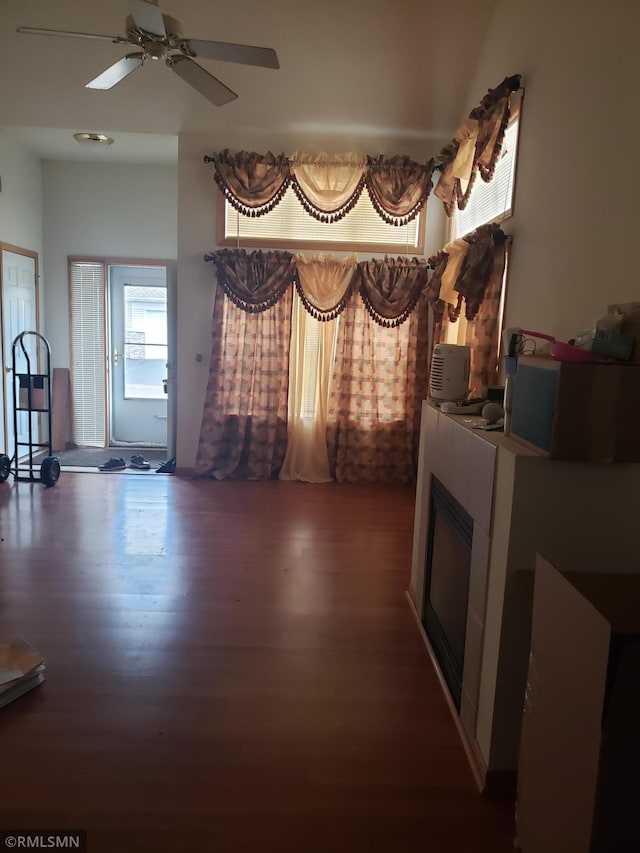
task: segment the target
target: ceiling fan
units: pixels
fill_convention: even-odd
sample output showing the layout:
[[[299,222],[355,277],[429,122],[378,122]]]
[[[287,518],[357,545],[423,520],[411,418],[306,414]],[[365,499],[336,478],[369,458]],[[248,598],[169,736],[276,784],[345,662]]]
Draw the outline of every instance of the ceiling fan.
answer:
[[[237,94],[198,64],[194,59],[219,60],[275,69],[279,68],[277,54],[273,49],[246,45],[184,38],[181,34],[181,25],[178,21],[163,13],[155,0],[130,0],[131,15],[127,16],[125,23],[126,36],[113,36],[18,26],[17,31],[21,33],[58,36],[109,41],[116,44],[133,45],[138,51],[126,55],[86,84],[86,88],[108,90],[149,61],[165,60],[168,67],[182,79],[215,105],[220,106],[237,98]]]

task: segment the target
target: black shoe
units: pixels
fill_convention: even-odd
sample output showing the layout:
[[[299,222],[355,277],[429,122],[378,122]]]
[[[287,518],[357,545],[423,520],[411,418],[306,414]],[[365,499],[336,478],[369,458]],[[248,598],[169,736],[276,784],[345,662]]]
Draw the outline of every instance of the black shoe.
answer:
[[[131,458],[131,467],[136,469],[145,470],[150,470],[150,464],[143,456],[139,455],[133,455]]]
[[[160,465],[156,472],[157,473],[166,473],[171,474],[175,473],[176,467],[176,461],[175,457]]]
[[[110,458],[109,460],[99,467],[99,470],[104,472],[117,471],[126,469],[126,464],[123,458]]]

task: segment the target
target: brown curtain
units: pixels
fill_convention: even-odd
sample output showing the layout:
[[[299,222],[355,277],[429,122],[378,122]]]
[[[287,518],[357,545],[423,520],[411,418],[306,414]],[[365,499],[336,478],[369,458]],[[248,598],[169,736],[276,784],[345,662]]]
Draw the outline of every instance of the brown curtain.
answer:
[[[329,404],[327,438],[331,470],[337,482],[412,482],[415,476],[421,403],[427,394],[427,373],[429,316],[427,299],[420,299],[406,322],[391,328],[383,327],[373,320],[363,302],[354,296],[340,318]]]
[[[205,261],[214,261],[216,268],[217,280],[224,290],[225,294],[241,309],[250,313],[259,313],[273,306],[293,284],[295,269],[293,255],[285,251],[272,251],[268,252],[256,251],[248,253],[243,250],[220,250],[205,257]]]
[[[505,261],[505,244],[508,238],[497,224],[489,223],[478,228],[466,236],[446,245],[442,250],[429,258],[427,264],[433,271],[424,290],[425,297],[433,304],[440,300],[447,302],[452,306],[449,319],[455,320],[464,300],[466,318],[470,321],[474,319],[482,304],[493,276],[503,274]],[[460,253],[460,243],[467,247],[464,253]]]
[[[492,179],[496,163],[500,154],[505,131],[510,117],[510,95],[520,87],[520,75],[515,75],[504,79],[500,85],[487,93],[478,107],[471,112],[470,117],[479,120],[479,130],[476,143],[475,160],[483,180],[487,182]]]
[[[387,258],[375,259],[357,264],[360,277],[360,294],[373,320],[381,326],[390,327],[402,324],[413,310],[427,282],[427,261],[421,258]]]
[[[426,165],[417,163],[405,156],[396,156],[388,159],[381,156],[376,158],[370,157],[366,179],[366,184],[373,206],[384,221],[394,225],[403,225],[415,218],[426,202],[431,191],[434,160],[430,160]]]
[[[442,201],[447,215],[451,217],[456,203],[461,210],[467,205],[477,174],[486,182],[492,179],[501,150],[505,132],[510,116],[510,97],[520,86],[520,75],[514,75],[504,79],[500,85],[494,89],[489,90],[479,105],[470,113],[469,118],[458,130],[452,141],[442,149],[437,159],[440,164],[441,174],[433,194]],[[461,148],[472,137],[475,141],[474,153],[470,166],[465,172],[469,180],[461,180],[457,173]]]
[[[505,253],[504,248],[506,236],[497,224],[491,223],[480,227],[463,238],[470,246],[462,262],[454,288],[465,300],[465,315],[468,320],[473,320],[484,302],[488,287],[493,278],[497,273],[501,279],[504,268]]]
[[[251,313],[241,308],[227,296],[222,288],[217,291],[213,318],[210,369],[195,468],[195,476],[209,476],[219,479],[269,479],[277,476],[285,456],[287,437],[287,409],[293,287],[288,286],[275,304],[267,310]]]
[[[480,395],[487,388],[497,384],[499,372],[498,365],[499,338],[500,334],[499,315],[505,271],[507,243],[503,241],[494,248],[488,284],[485,289],[483,299],[474,318],[467,326],[466,343],[470,345],[471,360],[469,388],[472,395]]]
[[[269,212],[279,203],[290,182],[289,160],[283,154],[273,155],[270,151],[263,155],[252,152],[241,151],[234,154],[227,149],[205,160],[214,163],[215,171],[214,178],[220,189],[231,204],[241,213],[248,216],[258,216]]]
[[[445,295],[442,285],[448,266],[452,260],[452,249],[459,241],[449,244],[429,259],[428,263],[433,272],[424,291],[425,298],[430,302],[432,312],[429,360],[430,365],[433,346],[446,340],[448,324],[457,321],[463,308],[468,321],[466,341],[471,350],[470,392],[478,396],[484,393],[487,387],[496,384],[498,379],[499,315],[507,254],[510,239],[495,223],[480,227],[462,239],[469,245],[461,263],[456,269],[454,280]]]

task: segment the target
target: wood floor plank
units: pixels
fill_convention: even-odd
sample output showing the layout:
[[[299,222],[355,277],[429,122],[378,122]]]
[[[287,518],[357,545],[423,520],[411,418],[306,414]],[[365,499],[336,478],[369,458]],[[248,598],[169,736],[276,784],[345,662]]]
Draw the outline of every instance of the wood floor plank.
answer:
[[[0,829],[87,829],[90,853],[175,853],[212,850],[218,853],[332,851],[414,851],[506,853],[512,849],[513,808],[478,797],[459,738],[404,596],[409,581],[414,499],[410,488],[231,482],[64,473],[55,489],[11,480],[0,486],[0,637],[22,636],[42,651],[47,661],[47,682],[0,711]]]

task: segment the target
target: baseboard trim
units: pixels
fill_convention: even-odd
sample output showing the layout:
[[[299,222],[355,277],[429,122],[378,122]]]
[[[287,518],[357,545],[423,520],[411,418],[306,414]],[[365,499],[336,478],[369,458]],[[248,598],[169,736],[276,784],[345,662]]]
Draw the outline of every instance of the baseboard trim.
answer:
[[[404,592],[412,614],[424,643],[438,680],[448,707],[457,730],[479,793],[485,795],[487,784],[487,769],[482,758],[478,747],[469,738],[461,722],[458,711],[449,692],[447,684],[431,644],[409,592]]]

